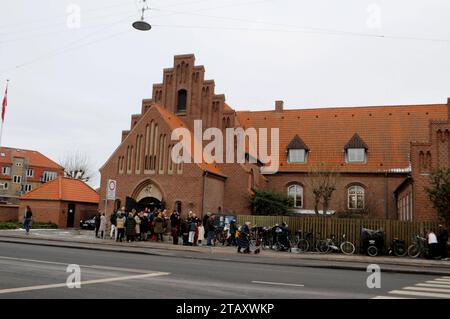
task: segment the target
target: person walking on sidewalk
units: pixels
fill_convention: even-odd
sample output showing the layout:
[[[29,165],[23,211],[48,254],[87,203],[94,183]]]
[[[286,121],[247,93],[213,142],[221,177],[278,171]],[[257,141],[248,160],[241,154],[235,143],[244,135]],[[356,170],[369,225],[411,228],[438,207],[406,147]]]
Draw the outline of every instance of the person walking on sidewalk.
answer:
[[[98,236],[101,220],[101,213],[99,209],[98,212],[96,216],[94,217],[95,227],[95,237],[97,238],[100,236]]]
[[[110,239],[117,239],[117,223],[116,225],[117,217],[117,211],[118,210],[114,209],[113,213],[112,213],[110,218],[111,228],[110,235]]]
[[[228,239],[228,243],[227,246],[233,245],[231,246],[236,246],[236,233],[237,229],[236,222],[234,219],[230,222],[230,235]]]
[[[103,239],[105,238],[106,228],[106,218],[104,213],[102,213],[100,217],[100,222],[99,231],[101,235],[102,240]]]
[[[132,212],[131,211],[128,215],[128,217],[126,220],[126,233],[127,241],[130,242],[134,241],[135,240],[136,230],[136,223]]]
[[[30,206],[27,206],[26,209],[26,211],[24,215],[24,219],[23,226],[25,230],[27,235],[29,234],[30,227],[32,220],[32,212]]]
[[[202,224],[205,230],[206,230],[207,226],[207,222],[211,215],[210,211],[209,213],[208,211],[207,214],[203,216]],[[204,239],[207,239],[207,232],[205,231],[204,235]]]
[[[124,211],[119,211],[116,222],[117,231],[117,235],[116,242],[120,241],[121,243],[125,233],[125,228],[126,218],[124,214]]]
[[[447,246],[448,238],[448,231],[446,228],[445,229],[441,223],[438,227],[439,227],[439,229],[437,234],[437,238],[439,246],[439,250],[441,258],[441,259],[446,260],[448,260]]]
[[[238,248],[237,252],[240,253],[241,253],[241,249],[244,249],[244,253],[250,253],[250,230],[249,228],[250,222],[246,222],[241,228],[240,233],[238,240]]]

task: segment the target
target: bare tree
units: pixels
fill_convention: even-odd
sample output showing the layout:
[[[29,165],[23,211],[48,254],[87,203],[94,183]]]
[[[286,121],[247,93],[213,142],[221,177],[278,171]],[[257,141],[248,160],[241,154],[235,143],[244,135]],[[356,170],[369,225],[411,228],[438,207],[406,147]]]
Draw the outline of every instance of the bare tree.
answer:
[[[339,173],[333,169],[328,167],[323,163],[319,163],[316,167],[312,168],[308,173],[307,181],[312,191],[314,198],[314,209],[316,214],[319,214],[319,207],[322,203],[322,210],[325,215],[328,210],[330,202],[333,194],[336,189],[337,181],[339,177]]]
[[[82,180],[82,181],[87,182],[93,177],[93,172],[91,168],[91,164],[87,154],[79,151],[72,151],[74,152],[69,152],[65,154],[63,158],[60,160],[60,164],[64,167],[64,173],[65,177]]]

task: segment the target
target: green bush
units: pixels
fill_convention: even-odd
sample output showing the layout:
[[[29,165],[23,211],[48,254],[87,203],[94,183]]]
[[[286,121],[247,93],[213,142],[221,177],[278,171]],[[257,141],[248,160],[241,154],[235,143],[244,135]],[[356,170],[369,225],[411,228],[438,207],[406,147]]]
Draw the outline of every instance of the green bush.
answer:
[[[14,221],[8,221],[4,222],[0,222],[0,229],[14,229],[23,228],[23,224],[22,222]],[[59,227],[54,223],[50,222],[43,223],[41,222],[32,222],[31,227],[33,229],[55,229]]]
[[[291,200],[283,193],[274,190],[266,189],[255,189],[253,194],[247,198],[249,203],[249,207],[253,215],[286,215],[291,205]]]

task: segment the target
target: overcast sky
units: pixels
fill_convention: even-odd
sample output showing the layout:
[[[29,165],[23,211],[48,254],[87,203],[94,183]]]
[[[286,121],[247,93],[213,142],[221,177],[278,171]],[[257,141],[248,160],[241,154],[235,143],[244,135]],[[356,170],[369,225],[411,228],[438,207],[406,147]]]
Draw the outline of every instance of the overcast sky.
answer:
[[[227,102],[237,110],[261,110],[274,108],[274,100],[284,99],[286,108],[444,103],[450,95],[450,0],[402,0],[376,1],[354,0],[154,0],[149,2],[151,10],[146,12],[146,18],[154,27],[149,33],[131,29],[131,23],[138,18],[141,5],[137,0],[2,0],[0,6],[0,85],[2,98],[6,79],[10,79],[9,100],[2,143],[6,146],[38,150],[57,161],[72,149],[87,153],[96,172],[120,143],[121,131],[130,127],[130,114],[139,113],[142,99],[151,97],[152,84],[162,82],[162,69],[172,66],[174,54],[195,53],[197,64],[205,65],[207,78],[216,80],[216,93],[225,94]],[[76,18],[77,8],[81,9],[79,29]],[[91,185],[98,186],[98,175]]]

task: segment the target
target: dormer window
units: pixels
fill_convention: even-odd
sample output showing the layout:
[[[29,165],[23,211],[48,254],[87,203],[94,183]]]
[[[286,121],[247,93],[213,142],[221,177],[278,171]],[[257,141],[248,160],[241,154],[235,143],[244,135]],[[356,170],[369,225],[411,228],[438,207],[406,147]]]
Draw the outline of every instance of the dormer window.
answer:
[[[366,150],[363,148],[351,148],[347,150],[347,159],[349,163],[364,163],[366,160]]]
[[[348,143],[345,145],[346,161],[346,162],[351,163],[366,163],[367,161],[367,153],[368,147],[367,145],[357,133],[355,133]]]
[[[309,151],[308,147],[298,135],[296,135],[288,145],[287,148],[287,158],[289,163],[306,163],[307,159],[307,155]]]

